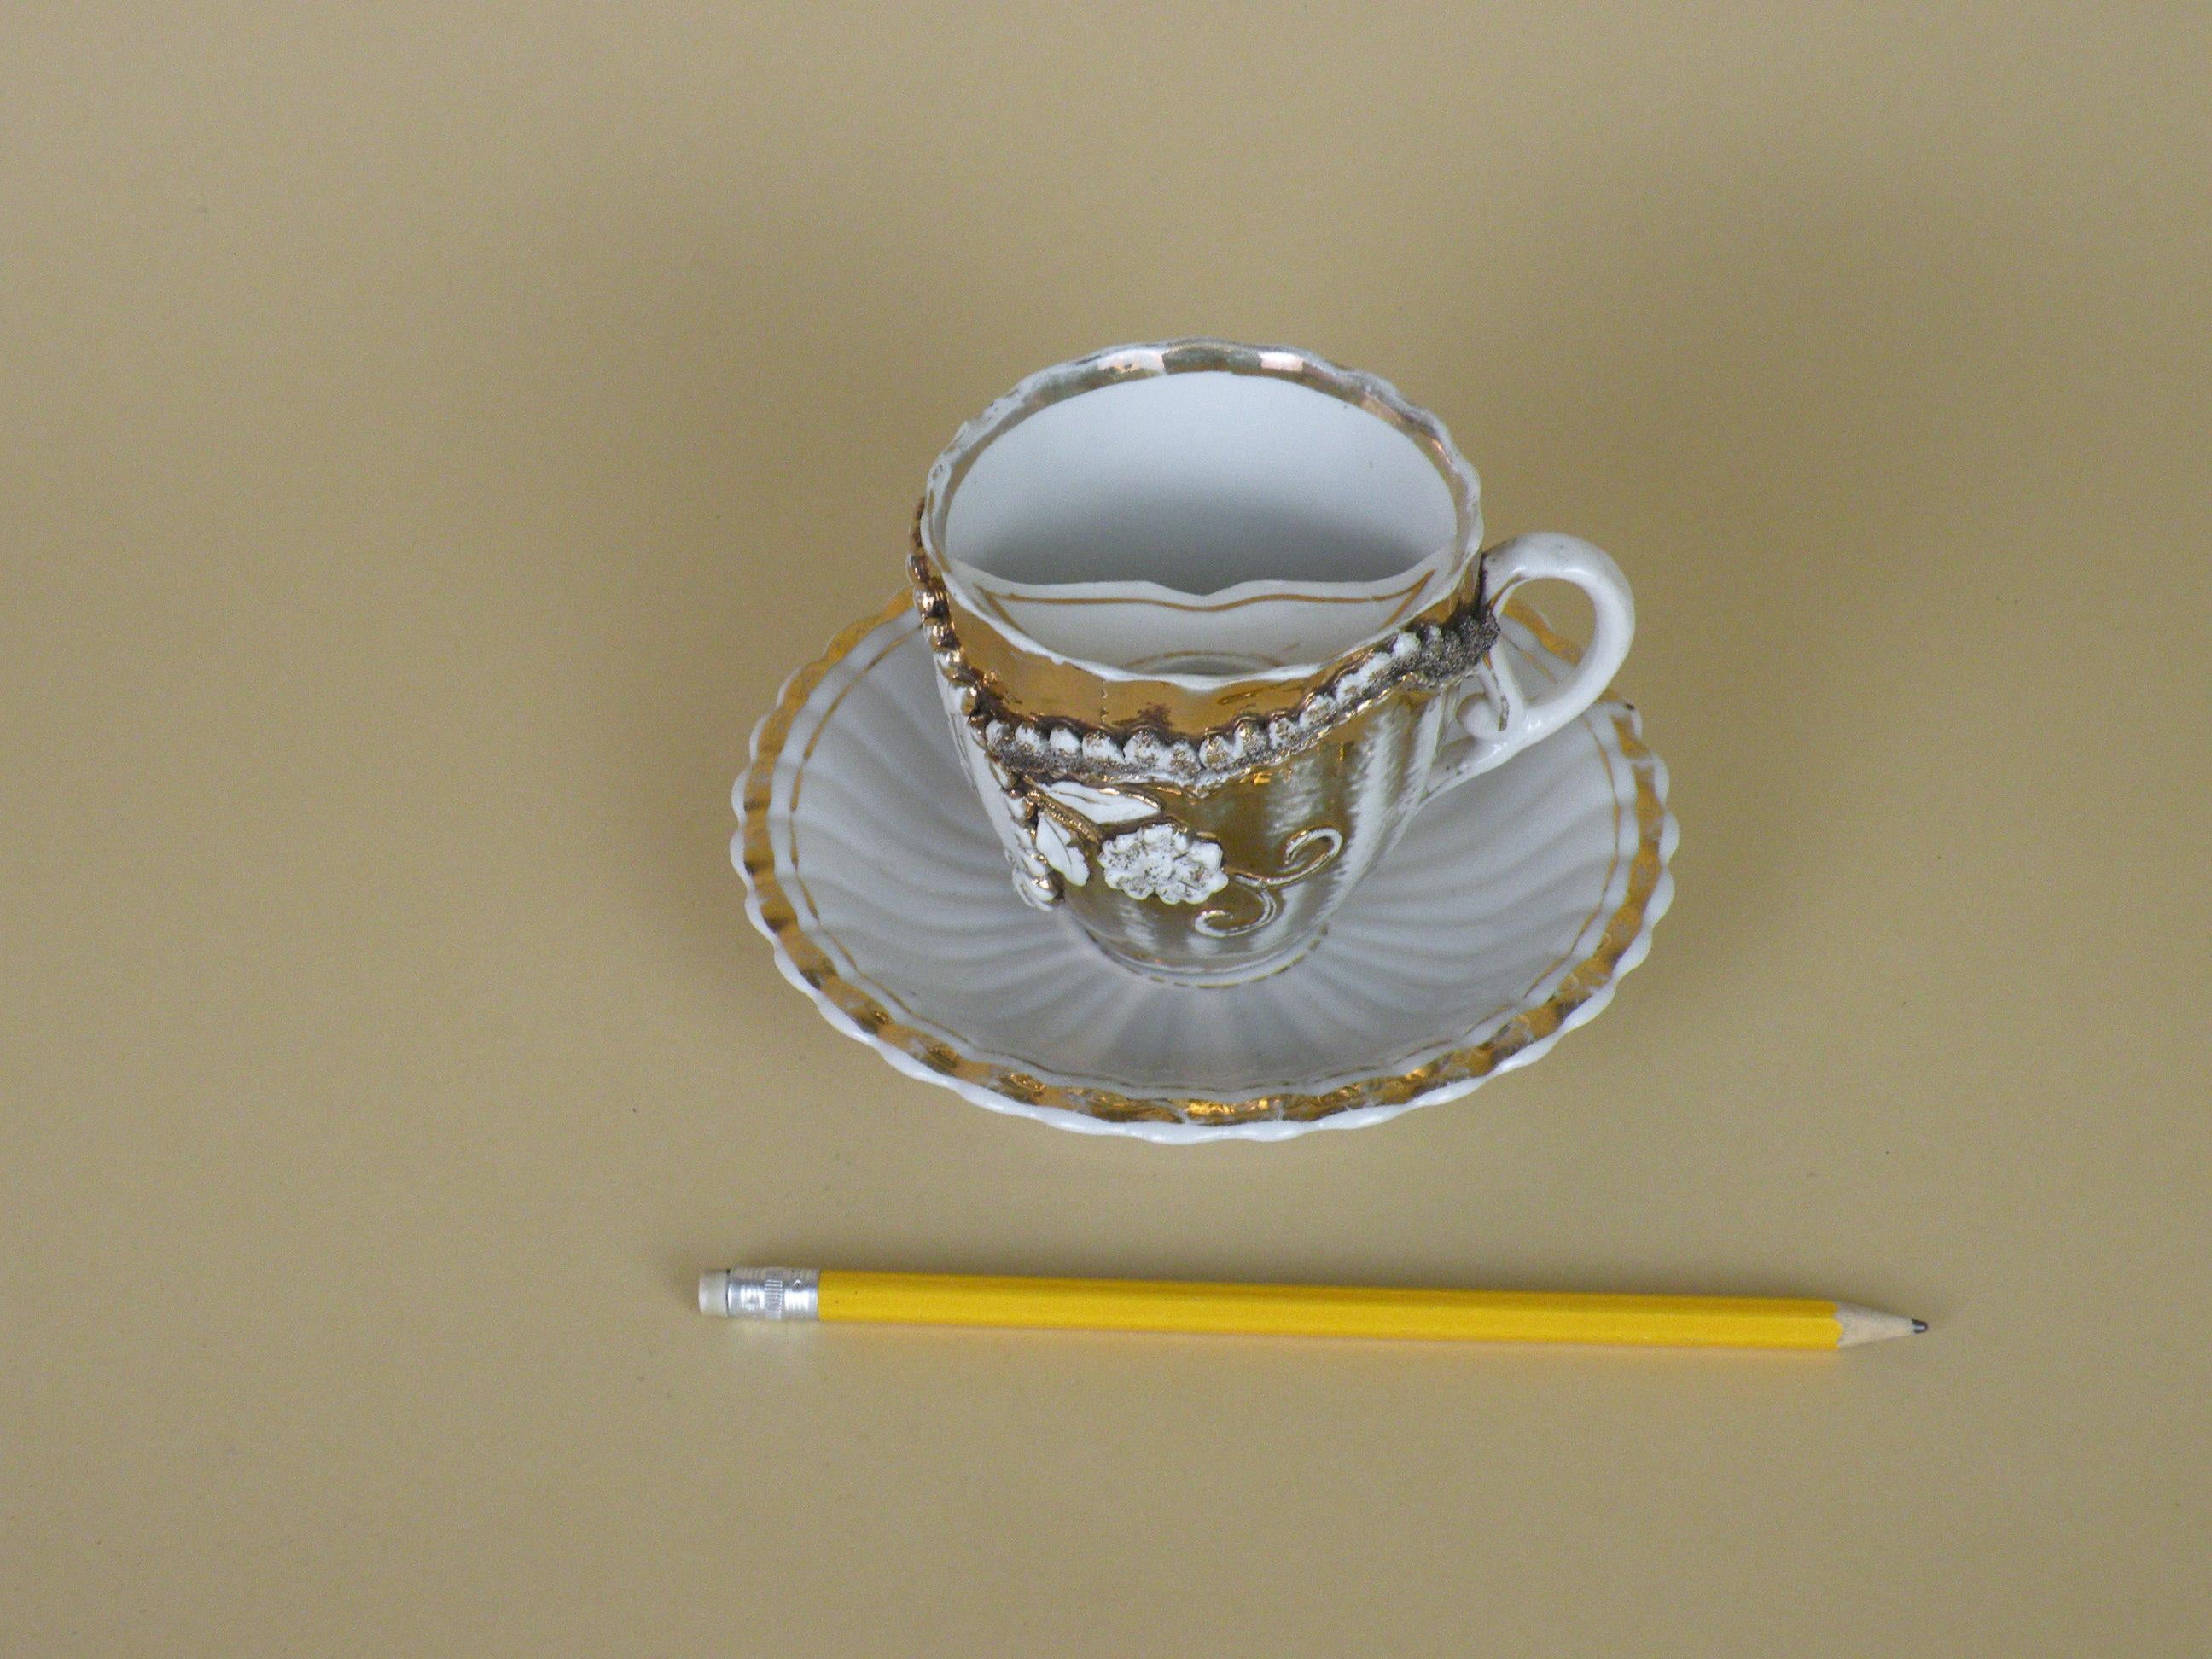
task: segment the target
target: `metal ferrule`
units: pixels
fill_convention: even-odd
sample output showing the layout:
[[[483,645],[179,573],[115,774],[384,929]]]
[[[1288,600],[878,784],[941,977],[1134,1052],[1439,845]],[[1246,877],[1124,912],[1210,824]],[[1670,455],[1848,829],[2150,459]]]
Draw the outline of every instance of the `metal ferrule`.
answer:
[[[701,1311],[727,1318],[752,1321],[814,1321],[819,1319],[818,1269],[780,1267],[740,1267],[704,1273],[700,1282]]]

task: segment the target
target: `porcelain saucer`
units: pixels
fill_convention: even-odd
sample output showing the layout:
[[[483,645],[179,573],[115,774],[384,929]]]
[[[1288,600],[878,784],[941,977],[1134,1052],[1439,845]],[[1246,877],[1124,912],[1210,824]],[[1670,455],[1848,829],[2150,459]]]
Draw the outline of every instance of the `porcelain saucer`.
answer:
[[[772,942],[781,969],[839,1030],[867,1043],[900,1070],[990,1109],[1082,1132],[1122,1133],[1161,1142],[1287,1138],[1316,1127],[1357,1127],[1466,1094],[1496,1074],[1530,1063],[1607,1005],[1620,977],[1641,962],[1673,892],[1668,866],[1679,834],[1665,804],[1666,774],[1627,704],[1600,701],[1576,725],[1425,806],[1300,962],[1271,977],[1231,988],[1195,989],[1151,981],[1109,962],[1068,920],[1025,907],[1012,890],[1005,859],[959,766],[917,621],[903,597],[840,635],[820,659],[794,674],[753,735],[751,765],[734,792],[741,827],[732,845],[754,922]],[[1528,607],[1508,602],[1501,641],[1526,685],[1559,678],[1572,653]]]

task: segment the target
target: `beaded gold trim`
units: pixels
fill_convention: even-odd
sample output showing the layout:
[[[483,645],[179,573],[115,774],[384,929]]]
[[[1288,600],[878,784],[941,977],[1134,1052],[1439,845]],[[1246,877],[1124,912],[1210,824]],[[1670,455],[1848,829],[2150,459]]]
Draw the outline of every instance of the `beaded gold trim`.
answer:
[[[1332,730],[1401,688],[1439,692],[1473,675],[1496,640],[1498,624],[1480,593],[1437,621],[1419,621],[1347,657],[1292,710],[1266,718],[1249,714],[1197,732],[1181,733],[1145,725],[1120,729],[1066,719],[1024,719],[1017,715],[972,665],[959,641],[945,582],[922,545],[919,511],[908,567],[914,602],[939,672],[952,688],[960,714],[988,757],[1014,775],[1075,779],[1094,784],[1153,783],[1171,785],[1201,793],[1282,762],[1324,741]]]

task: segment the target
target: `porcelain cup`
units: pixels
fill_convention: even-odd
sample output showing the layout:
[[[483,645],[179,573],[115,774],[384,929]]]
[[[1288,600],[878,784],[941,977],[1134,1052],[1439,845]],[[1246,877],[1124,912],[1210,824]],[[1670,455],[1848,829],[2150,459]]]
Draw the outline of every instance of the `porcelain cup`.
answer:
[[[1184,340],[1111,349],[1034,374],[967,424],[930,471],[908,571],[960,751],[1025,901],[1064,914],[1114,961],[1154,978],[1196,986],[1237,983],[1295,963],[1420,805],[1571,723],[1602,692],[1626,654],[1634,627],[1632,593],[1613,561],[1586,542],[1547,532],[1482,549],[1478,479],[1437,420],[1378,380],[1300,350]],[[1531,579],[1564,580],[1588,593],[1595,619],[1591,641],[1565,680],[1530,697],[1492,648],[1503,596]]]

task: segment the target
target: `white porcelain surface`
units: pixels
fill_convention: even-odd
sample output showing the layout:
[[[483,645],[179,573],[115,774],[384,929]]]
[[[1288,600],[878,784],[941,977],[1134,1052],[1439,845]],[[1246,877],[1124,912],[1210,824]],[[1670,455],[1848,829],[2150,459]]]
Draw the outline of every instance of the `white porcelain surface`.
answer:
[[[1064,917],[1026,908],[1009,887],[1004,855],[962,772],[916,622],[903,606],[848,631],[821,661],[798,673],[755,735],[755,766],[736,792],[742,823],[732,854],[748,882],[750,914],[775,945],[781,968],[832,1023],[910,1074],[953,1089],[975,1103],[1067,1128],[1175,1142],[1223,1138],[1282,1139],[1319,1127],[1352,1127],[1466,1093],[1498,1073],[1529,1063],[1607,1005],[1619,978],[1640,962],[1673,890],[1665,866],[1678,833],[1664,807],[1665,773],[1625,704],[1599,702],[1567,731],[1429,804],[1340,910],[1310,954],[1274,976],[1233,988],[1199,989],[1155,983],[1112,964]],[[1503,647],[1527,686],[1559,684],[1572,665],[1539,641],[1526,611],[1508,615]]]
[[[921,531],[956,594],[992,605],[1040,653],[1107,673],[1161,674],[1158,658],[1225,651],[1254,659],[1217,673],[1310,667],[1353,648],[1448,594],[1482,544],[1479,481],[1438,421],[1380,380],[1297,350],[1197,340],[1117,346],[1036,372],[963,428],[929,471]],[[1176,368],[1194,353],[1231,354],[1265,373]],[[1267,597],[1307,599],[1320,592],[1328,603],[1269,606]]]

